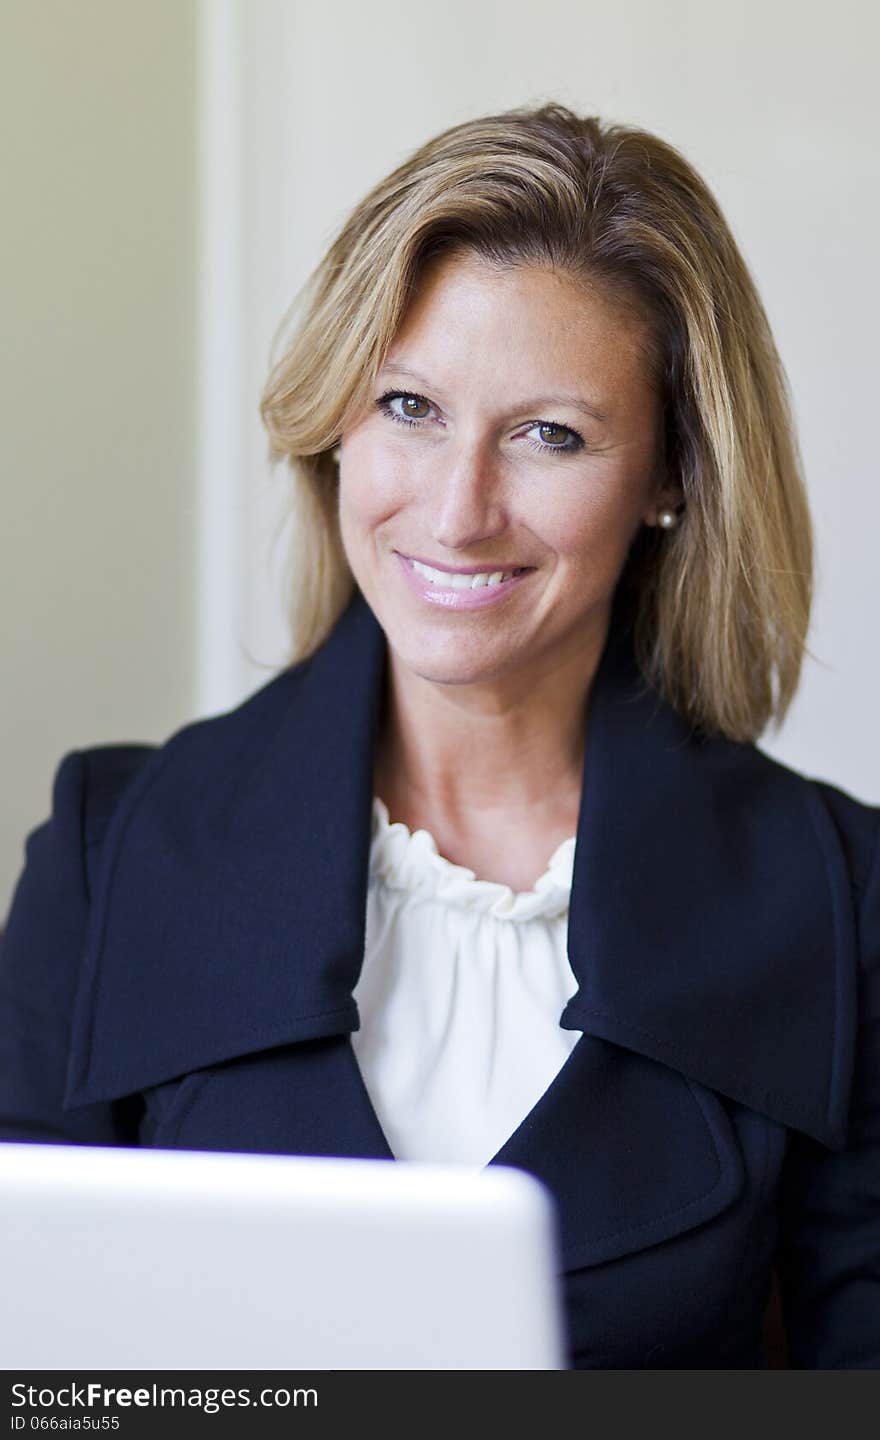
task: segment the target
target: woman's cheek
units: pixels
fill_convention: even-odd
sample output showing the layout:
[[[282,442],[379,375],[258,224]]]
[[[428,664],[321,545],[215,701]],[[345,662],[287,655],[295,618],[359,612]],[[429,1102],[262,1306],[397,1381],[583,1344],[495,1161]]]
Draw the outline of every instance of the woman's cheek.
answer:
[[[552,534],[545,528],[541,536],[556,553],[576,585],[579,579],[592,593],[612,588],[620,575],[632,540],[639,525],[639,517],[628,507],[622,510],[620,506],[608,508],[598,505],[586,513],[572,514],[567,525],[555,526]]]
[[[349,517],[352,522],[366,528],[375,528],[410,503],[413,488],[412,479],[395,454],[376,449],[352,445],[352,453],[345,456],[340,481],[340,515]]]

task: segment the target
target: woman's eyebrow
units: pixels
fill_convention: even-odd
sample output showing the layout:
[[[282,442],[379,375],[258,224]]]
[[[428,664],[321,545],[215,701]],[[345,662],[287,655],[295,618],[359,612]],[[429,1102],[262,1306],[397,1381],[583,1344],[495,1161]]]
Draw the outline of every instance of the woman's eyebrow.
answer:
[[[607,423],[609,416],[596,405],[582,398],[574,396],[557,394],[542,396],[530,401],[526,408],[531,408],[560,405],[576,409],[601,423]]]
[[[600,423],[607,423],[609,416],[598,405],[581,397],[570,395],[556,394],[540,396],[516,406],[517,410],[537,409],[539,407],[560,405],[576,409]],[[430,390],[437,390],[436,385],[421,373],[405,365],[388,361],[380,370],[379,375],[392,374],[406,376]]]

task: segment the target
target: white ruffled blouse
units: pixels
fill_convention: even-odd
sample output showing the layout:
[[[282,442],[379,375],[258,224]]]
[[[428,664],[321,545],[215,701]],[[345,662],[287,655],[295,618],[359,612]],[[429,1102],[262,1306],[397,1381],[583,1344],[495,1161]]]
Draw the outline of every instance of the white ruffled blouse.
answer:
[[[559,844],[532,890],[516,894],[508,885],[478,879],[473,872],[442,857],[431,833],[391,822],[383,800],[373,798],[365,958],[354,993],[362,1023],[351,1039],[363,1081],[393,1155],[398,1159],[463,1163],[479,1167],[489,1163],[539,1100],[579,1040],[581,1032],[561,1029],[559,1019],[565,1004],[578,987],[567,957],[568,910],[576,836]]]

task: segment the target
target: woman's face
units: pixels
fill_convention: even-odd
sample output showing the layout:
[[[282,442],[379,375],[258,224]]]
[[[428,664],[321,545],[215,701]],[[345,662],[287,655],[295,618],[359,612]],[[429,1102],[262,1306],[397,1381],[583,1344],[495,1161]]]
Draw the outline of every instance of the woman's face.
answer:
[[[613,593],[634,534],[643,523],[655,524],[659,507],[675,498],[674,490],[662,488],[658,462],[659,406],[646,357],[647,333],[635,315],[562,273],[532,266],[503,271],[470,254],[441,257],[427,270],[389,353],[369,407],[341,437],[339,512],[343,543],[354,577],[401,663],[424,678],[443,684],[537,682],[552,669],[597,657],[606,633]]]

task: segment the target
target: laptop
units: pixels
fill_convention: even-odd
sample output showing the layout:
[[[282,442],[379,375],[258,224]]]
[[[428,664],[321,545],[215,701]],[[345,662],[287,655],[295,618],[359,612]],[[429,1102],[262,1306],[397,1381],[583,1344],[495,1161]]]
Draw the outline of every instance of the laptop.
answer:
[[[566,1367],[554,1201],[546,1187],[523,1170],[493,1165],[483,1169],[416,1162],[250,1155],[83,1146],[0,1143],[0,1350],[6,1370],[423,1370],[560,1369]]]

